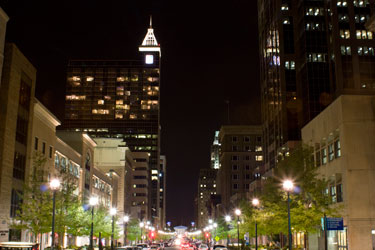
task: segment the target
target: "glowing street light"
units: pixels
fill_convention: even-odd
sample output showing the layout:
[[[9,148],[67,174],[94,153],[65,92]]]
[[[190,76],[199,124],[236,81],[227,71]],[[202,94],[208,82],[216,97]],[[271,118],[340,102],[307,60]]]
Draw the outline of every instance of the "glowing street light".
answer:
[[[115,208],[111,208],[110,211],[110,215],[112,215],[112,226],[111,241],[111,250],[114,250],[114,216],[116,215],[117,211],[117,209]]]
[[[235,212],[235,213],[237,216],[237,237],[238,249],[240,249],[239,240],[239,227],[240,221],[239,216],[241,215],[241,211],[240,209],[236,209]]]
[[[124,227],[124,245],[127,245],[127,223],[129,222],[130,218],[128,215],[126,215],[123,217]]]
[[[94,222],[94,205],[95,207],[98,203],[98,197],[94,196],[91,196],[89,200],[89,204],[92,208],[92,216],[90,237],[90,250],[93,250],[93,238]]]
[[[257,232],[257,222],[255,218],[255,250],[258,250]],[[252,204],[256,209],[259,206],[260,202],[258,198],[254,198],[253,197]]]
[[[141,239],[141,243],[143,243],[143,238],[142,235],[143,237],[142,233],[143,227],[146,225],[142,222],[140,222],[139,225],[141,230],[140,231]]]
[[[227,215],[225,217],[225,221],[228,222],[232,221],[231,220],[231,216]]]
[[[56,192],[60,187],[60,181],[57,179],[52,179],[50,182],[50,187],[53,192],[53,205],[52,228],[52,237],[51,250],[53,250],[55,245],[55,208]]]
[[[288,204],[288,237],[289,249],[292,249],[292,245],[291,230],[291,224],[290,207],[290,190],[291,192],[294,188],[294,182],[288,179],[283,181],[283,189],[287,192]]]
[[[209,224],[212,224],[214,222],[212,221],[214,220],[210,219],[208,220]]]
[[[228,233],[229,229],[229,225],[228,225],[231,220],[231,216],[230,215],[226,215],[225,218],[225,220],[227,223],[226,227],[227,225],[227,247],[228,249],[229,235]]]

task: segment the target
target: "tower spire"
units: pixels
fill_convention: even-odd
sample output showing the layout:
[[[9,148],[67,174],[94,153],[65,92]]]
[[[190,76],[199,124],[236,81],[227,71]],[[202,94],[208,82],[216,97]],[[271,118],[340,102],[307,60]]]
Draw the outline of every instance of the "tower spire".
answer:
[[[152,15],[150,15],[150,28],[152,28]]]

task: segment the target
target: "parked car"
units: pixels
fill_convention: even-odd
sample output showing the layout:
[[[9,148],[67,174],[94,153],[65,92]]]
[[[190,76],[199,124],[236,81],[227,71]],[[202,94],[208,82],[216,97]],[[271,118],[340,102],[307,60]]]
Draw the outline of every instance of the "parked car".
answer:
[[[141,250],[143,249],[137,246],[120,246],[122,247],[117,247],[116,250]]]
[[[227,247],[223,245],[214,245],[212,249],[215,250],[227,250]]]
[[[208,250],[208,246],[205,244],[200,244],[200,247],[199,245],[198,250]]]
[[[39,250],[39,245],[38,243],[24,242],[1,242],[0,245],[0,250]]]
[[[150,246],[149,248],[148,244],[141,243],[143,244],[137,244],[136,246],[140,248],[142,249],[140,250],[150,250]]]
[[[150,250],[161,250],[160,247],[161,246],[157,244],[153,244],[150,246]]]

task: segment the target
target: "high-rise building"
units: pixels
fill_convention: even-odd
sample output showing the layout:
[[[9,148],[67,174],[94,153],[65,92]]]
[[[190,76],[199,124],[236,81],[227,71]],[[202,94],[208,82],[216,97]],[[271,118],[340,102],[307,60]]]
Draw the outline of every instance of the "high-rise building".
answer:
[[[210,214],[209,207],[210,203],[211,195],[216,195],[216,177],[217,169],[200,169],[198,182],[198,186],[197,209],[197,228],[201,228],[205,227],[208,223],[208,219],[210,218]]]
[[[139,58],[135,60],[125,60],[107,61],[103,60],[79,61],[69,61],[67,76],[65,110],[65,117],[62,129],[73,131],[83,131],[89,133],[93,137],[99,137],[122,138],[132,152],[146,152],[150,154],[149,161],[151,172],[159,176],[160,146],[160,112],[159,108],[160,96],[160,46],[157,42],[150,22],[150,26],[139,50]],[[159,224],[159,195],[160,185],[159,178],[150,180],[150,202],[149,213],[155,222]]]
[[[365,24],[368,19],[375,4],[367,0],[359,1],[342,0],[338,1],[320,0],[258,0],[258,12],[260,63],[260,72],[262,115],[264,142],[265,170],[270,174],[277,162],[278,156],[282,155],[284,151],[293,146],[293,142],[301,139],[300,129],[330,104],[334,99],[343,94],[375,94],[375,74],[373,70],[375,63],[375,45],[374,34],[365,28]]]
[[[220,150],[219,135],[219,131],[215,131],[215,134],[213,143],[211,147],[211,168],[214,169],[219,169],[220,167],[220,161],[219,156]]]
[[[221,213],[229,212],[233,207],[237,206],[239,201],[243,199],[249,198],[250,193],[250,184],[260,178],[259,174],[263,165],[262,146],[262,133],[261,126],[249,125],[229,125],[227,126],[222,126],[219,133],[219,143],[221,144],[220,161],[220,168],[218,171],[216,181],[218,194],[221,195],[221,208],[219,209]]]
[[[160,170],[159,174],[160,186],[160,224],[162,227],[163,230],[166,226],[166,187],[167,189],[166,182],[166,178],[167,170],[166,172],[167,162],[166,157],[165,155],[161,155],[160,158]]]
[[[3,66],[4,54],[5,36],[6,30],[6,26],[9,19],[9,18],[5,12],[3,11],[1,7],[0,8],[0,86],[1,84],[1,74]]]

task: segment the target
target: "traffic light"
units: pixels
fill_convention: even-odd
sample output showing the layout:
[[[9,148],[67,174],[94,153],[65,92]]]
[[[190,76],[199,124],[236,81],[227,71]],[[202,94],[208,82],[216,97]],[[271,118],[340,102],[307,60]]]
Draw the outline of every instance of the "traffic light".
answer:
[[[205,234],[206,239],[207,238],[211,237],[210,236],[210,235],[207,231]]]
[[[150,231],[149,233],[149,237],[150,239],[154,239],[156,237],[156,233],[154,231]]]

